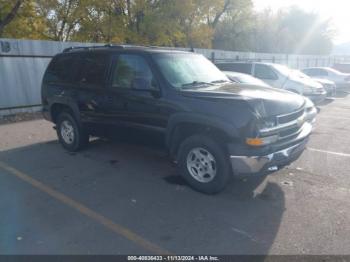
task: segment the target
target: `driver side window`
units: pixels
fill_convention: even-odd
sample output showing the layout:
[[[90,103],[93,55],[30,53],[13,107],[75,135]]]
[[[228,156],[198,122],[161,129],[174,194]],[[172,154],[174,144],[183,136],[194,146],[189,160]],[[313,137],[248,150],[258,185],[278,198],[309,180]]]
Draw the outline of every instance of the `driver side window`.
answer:
[[[277,74],[268,66],[261,64],[257,64],[256,63],[255,68],[254,76],[260,79],[273,80],[277,80],[278,78]]]
[[[149,66],[144,58],[138,55],[120,55],[117,60],[116,66],[115,66],[112,78],[112,87],[120,89],[133,89],[137,82],[138,88],[140,88],[140,85],[144,86],[144,89],[155,89],[154,78],[153,80],[153,75]]]

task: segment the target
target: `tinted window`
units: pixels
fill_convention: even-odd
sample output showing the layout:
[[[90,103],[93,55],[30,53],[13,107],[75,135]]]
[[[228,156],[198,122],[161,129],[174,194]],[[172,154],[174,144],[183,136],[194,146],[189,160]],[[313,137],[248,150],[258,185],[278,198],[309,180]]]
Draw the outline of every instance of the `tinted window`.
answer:
[[[322,69],[318,69],[318,74],[316,75],[323,76],[328,76],[328,72],[326,70]]]
[[[83,58],[83,67],[79,78],[79,82],[83,84],[85,84],[92,87],[100,87],[105,83],[105,79],[106,71],[108,67],[108,56],[105,54],[89,54]]]
[[[304,69],[303,72],[309,76],[317,76],[319,74],[318,69]]]
[[[154,87],[155,85],[153,79],[153,75],[149,66],[143,57],[136,55],[120,55],[118,58],[117,63],[115,67],[112,79],[112,86],[117,88],[130,89],[132,88],[134,83],[136,82],[145,84],[145,88],[148,87]]]
[[[62,55],[54,58],[50,64],[45,75],[44,82],[63,83],[69,83],[74,82],[76,73],[77,73],[78,56],[76,55]]]
[[[255,67],[255,77],[259,78],[260,79],[265,79],[274,80],[278,79],[278,78],[275,72],[268,66],[261,64],[256,64]]]
[[[220,70],[227,71],[231,71],[238,72],[242,73],[251,74],[252,66],[251,64],[247,63],[223,63],[221,64],[217,64],[217,66]]]

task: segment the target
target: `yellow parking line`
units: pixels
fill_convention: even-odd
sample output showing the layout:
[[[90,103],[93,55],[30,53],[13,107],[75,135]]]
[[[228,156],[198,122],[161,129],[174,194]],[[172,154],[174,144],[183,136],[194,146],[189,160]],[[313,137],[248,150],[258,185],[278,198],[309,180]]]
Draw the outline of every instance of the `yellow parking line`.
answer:
[[[155,254],[161,254],[163,255],[170,254],[170,252],[152,243],[135,233],[123,226],[115,223],[111,220],[96,212],[92,210],[80,203],[57,191],[51,188],[11,166],[5,163],[0,161],[0,168],[1,168],[7,171],[11,174],[24,181],[43,192],[49,195],[55,199],[68,206],[83,214],[88,217],[98,222],[110,230],[117,234],[122,236],[127,239],[135,243],[140,246],[146,250],[151,252]]]

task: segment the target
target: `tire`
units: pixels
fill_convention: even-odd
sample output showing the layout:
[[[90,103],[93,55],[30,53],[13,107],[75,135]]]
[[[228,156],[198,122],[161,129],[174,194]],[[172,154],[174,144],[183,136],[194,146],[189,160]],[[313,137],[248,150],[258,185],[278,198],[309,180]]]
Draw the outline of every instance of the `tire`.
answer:
[[[87,145],[89,141],[89,135],[69,112],[63,112],[58,116],[56,125],[57,135],[60,142],[63,147],[70,152],[74,152],[78,151]]]
[[[214,194],[218,193],[224,189],[232,176],[231,167],[226,153],[221,145],[213,139],[208,136],[202,135],[194,135],[184,140],[180,146],[178,154],[178,166],[180,173],[190,186],[197,191],[207,194]],[[207,168],[207,170],[203,169]]]

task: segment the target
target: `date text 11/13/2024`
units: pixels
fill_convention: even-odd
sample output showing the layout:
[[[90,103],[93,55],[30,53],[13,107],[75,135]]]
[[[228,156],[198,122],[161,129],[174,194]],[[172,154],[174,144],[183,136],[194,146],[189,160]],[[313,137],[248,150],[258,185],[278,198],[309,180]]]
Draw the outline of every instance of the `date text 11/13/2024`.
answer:
[[[219,258],[215,256],[205,256],[207,255],[199,256],[174,256],[168,255],[166,256],[128,256],[127,259],[129,261],[219,261]]]

